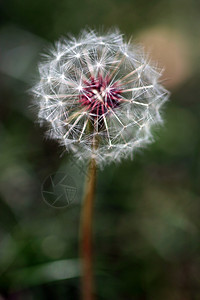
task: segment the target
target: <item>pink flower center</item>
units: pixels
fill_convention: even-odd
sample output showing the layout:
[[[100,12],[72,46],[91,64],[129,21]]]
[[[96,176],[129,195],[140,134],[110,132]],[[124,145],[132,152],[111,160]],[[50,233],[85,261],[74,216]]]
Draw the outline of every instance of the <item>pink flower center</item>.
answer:
[[[104,79],[101,75],[98,75],[96,79],[91,77],[91,78],[84,82],[84,86],[80,92],[80,96],[79,100],[82,106],[85,106],[92,116],[93,115],[99,117],[112,110],[119,106],[121,97],[121,90],[118,83],[111,84],[111,80],[110,80],[107,75]]]

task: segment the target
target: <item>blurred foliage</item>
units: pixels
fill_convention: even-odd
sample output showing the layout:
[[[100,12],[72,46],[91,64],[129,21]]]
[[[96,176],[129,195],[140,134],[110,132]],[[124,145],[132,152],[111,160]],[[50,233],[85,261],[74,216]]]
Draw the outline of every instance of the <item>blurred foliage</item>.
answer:
[[[200,2],[195,0],[139,0],[87,0],[61,1],[49,0],[9,0],[0,2],[1,11],[0,26],[0,95],[0,241],[0,299],[38,300],[43,299],[79,299],[78,230],[84,173],[57,144],[44,138],[44,130],[34,123],[35,115],[31,108],[31,98],[28,91],[37,75],[36,66],[41,50],[53,41],[69,32],[76,34],[84,27],[88,26],[105,29],[116,25],[126,34],[142,41],[140,33],[145,31],[151,42],[151,28],[160,28],[164,27],[177,32],[184,40],[188,53],[183,58],[190,70],[181,80],[174,80],[170,102],[166,105],[164,115],[165,123],[163,127],[155,130],[155,143],[134,156],[134,161],[124,161],[120,164],[107,167],[98,173],[98,182],[94,224],[95,270],[98,299],[169,300],[200,300],[200,123],[200,91],[199,87],[200,73],[199,55],[200,51],[199,29],[200,25]],[[54,209],[44,202],[41,195],[41,186],[46,176],[59,170],[69,173],[76,181],[78,191],[76,201],[64,209]],[[168,47],[178,51],[167,35]],[[159,57],[162,65],[162,53],[166,58],[169,49],[165,48]]]

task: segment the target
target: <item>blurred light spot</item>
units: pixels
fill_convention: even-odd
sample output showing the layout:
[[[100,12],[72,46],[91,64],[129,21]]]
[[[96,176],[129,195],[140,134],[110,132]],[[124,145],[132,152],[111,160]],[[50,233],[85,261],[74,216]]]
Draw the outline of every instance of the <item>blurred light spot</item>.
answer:
[[[62,257],[63,254],[65,250],[65,244],[62,239],[57,238],[59,237],[53,236],[47,236],[49,237],[45,238],[42,244],[42,248],[44,253],[51,258],[57,258],[55,259]]]
[[[29,32],[20,29],[13,25],[6,26],[0,29],[0,34],[1,55],[0,57],[0,71],[10,76],[28,83],[32,79],[30,69],[34,67],[34,62],[37,58],[39,52],[44,45],[45,41],[39,37],[34,35]]]
[[[158,67],[164,68],[162,79],[164,80],[163,84],[168,88],[173,88],[183,83],[190,75],[191,69],[191,65],[189,55],[189,50],[188,43],[185,37],[183,37],[181,33],[173,31],[167,28],[156,27],[156,28],[151,29],[141,32],[138,37],[139,42],[144,46],[145,52],[149,53],[150,59],[156,63],[158,63]]]
[[[43,264],[37,265],[30,267],[30,266],[26,268],[20,269],[11,273],[10,272],[10,277],[12,284],[12,288],[19,287],[20,285],[20,288],[24,288],[45,283],[47,283],[58,280],[62,280],[72,278],[79,276],[80,276],[80,270],[79,261],[76,259],[69,259],[67,260],[61,260]]]
[[[29,169],[26,165],[19,161],[18,163],[12,162],[12,165],[8,165],[6,169],[1,175],[0,188],[0,192],[3,196],[4,199],[9,206],[13,208],[16,212],[21,213],[25,209],[26,209],[31,205],[31,201],[33,196],[35,192],[35,188],[37,184]]]

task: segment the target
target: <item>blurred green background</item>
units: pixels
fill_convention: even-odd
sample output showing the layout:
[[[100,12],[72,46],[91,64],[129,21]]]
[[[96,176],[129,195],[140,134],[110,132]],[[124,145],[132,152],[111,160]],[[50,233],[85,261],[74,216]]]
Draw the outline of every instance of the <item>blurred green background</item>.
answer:
[[[131,300],[200,300],[200,294],[200,80],[200,2],[196,0],[83,0],[26,0],[1,0],[0,5],[1,10],[0,27],[0,292],[0,299],[24,300],[63,299],[71,300],[79,299],[80,292],[78,254],[78,239],[80,208],[84,178],[84,173],[56,143],[44,138],[44,129],[35,124],[36,114],[30,109],[31,101],[29,90],[37,77],[37,62],[43,49],[63,35],[69,32],[76,35],[83,28],[87,26],[98,29],[116,27],[137,42],[143,44],[150,57],[164,67],[163,83],[171,92],[171,99],[165,106],[164,119],[166,124],[161,128],[155,130],[155,142],[146,149],[135,155],[134,160],[124,161],[120,164],[107,167],[98,173],[98,183],[95,207],[94,231],[96,295],[98,299]],[[76,199],[68,207],[61,209],[52,208],[44,202],[41,193],[41,187],[47,175],[60,171],[61,169],[75,179],[77,190]]]

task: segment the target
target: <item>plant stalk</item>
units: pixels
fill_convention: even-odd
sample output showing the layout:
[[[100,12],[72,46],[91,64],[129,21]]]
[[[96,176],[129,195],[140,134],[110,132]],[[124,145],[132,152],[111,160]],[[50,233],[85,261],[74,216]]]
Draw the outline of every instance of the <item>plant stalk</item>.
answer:
[[[94,198],[95,194],[96,178],[96,162],[94,158],[92,158],[88,169],[88,175],[86,179],[85,193],[83,201],[81,214],[80,235],[80,251],[81,263],[82,271],[81,284],[82,300],[94,300],[94,280],[93,276],[92,251],[92,230],[93,212]]]

